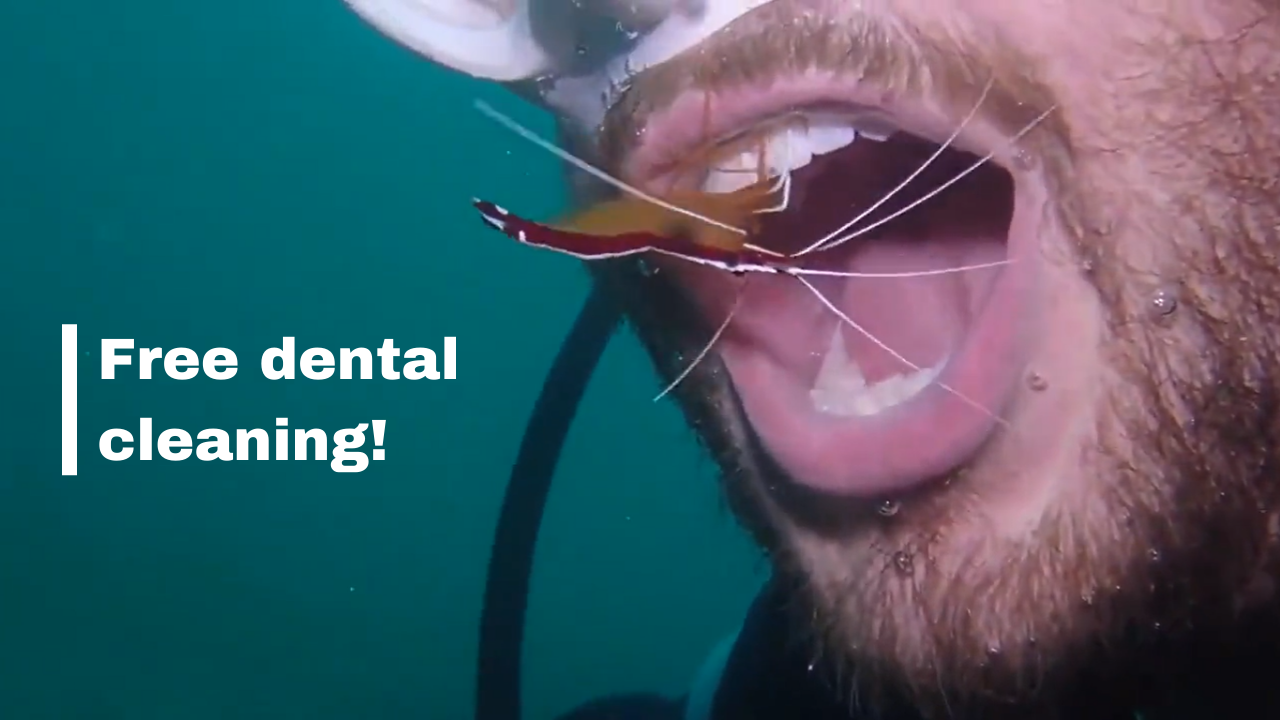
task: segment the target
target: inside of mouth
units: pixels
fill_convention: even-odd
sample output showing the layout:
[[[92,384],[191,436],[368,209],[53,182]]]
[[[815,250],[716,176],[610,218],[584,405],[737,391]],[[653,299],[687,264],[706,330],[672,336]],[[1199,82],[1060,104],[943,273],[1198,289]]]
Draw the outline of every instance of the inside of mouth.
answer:
[[[776,178],[791,176],[786,209],[754,214],[759,224],[750,242],[776,252],[794,254],[861,217],[837,236],[857,235],[833,248],[804,255],[803,266],[852,274],[934,273],[910,277],[806,277],[836,310],[825,306],[809,287],[791,277],[772,278],[765,302],[751,302],[752,332],[736,336],[737,346],[774,355],[772,359],[795,373],[797,382],[808,387],[813,409],[829,415],[871,417],[901,405],[937,380],[983,307],[1002,266],[940,274],[940,270],[996,263],[1007,258],[1007,239],[1014,206],[1014,184],[1008,172],[991,162],[969,171],[981,158],[971,153],[939,145],[882,123],[851,125],[847,119],[816,116],[781,125],[773,124],[744,151],[738,142],[729,156],[717,159],[702,181],[703,191],[725,194],[759,180],[761,167]],[[723,293],[737,293],[736,285],[725,283]]]

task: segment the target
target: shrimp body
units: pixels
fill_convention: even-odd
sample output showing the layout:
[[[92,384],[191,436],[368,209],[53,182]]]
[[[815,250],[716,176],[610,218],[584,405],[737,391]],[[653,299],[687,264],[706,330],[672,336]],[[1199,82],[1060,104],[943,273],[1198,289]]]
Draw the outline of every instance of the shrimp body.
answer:
[[[713,225],[688,214],[677,212],[642,199],[626,197],[600,202],[552,225],[559,229],[583,234],[607,237],[635,233],[646,233],[659,236],[684,238],[699,246],[728,251],[740,250],[751,236],[755,235],[759,228],[758,212],[768,205],[771,193],[765,183],[757,183],[729,193],[715,193],[695,191],[678,191],[662,196],[663,200],[674,206],[742,231],[735,232],[727,227]]]

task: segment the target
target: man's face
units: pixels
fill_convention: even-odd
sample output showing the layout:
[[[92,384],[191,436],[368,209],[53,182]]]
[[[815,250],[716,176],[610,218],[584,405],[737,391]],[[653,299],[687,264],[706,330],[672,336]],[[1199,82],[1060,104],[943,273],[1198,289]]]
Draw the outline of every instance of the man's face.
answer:
[[[994,268],[914,277],[737,276],[672,260],[641,270],[630,264],[600,270],[627,294],[635,321],[666,377],[681,373],[733,310],[713,349],[675,390],[692,422],[722,463],[731,505],[802,593],[801,626],[813,632],[815,658],[912,690],[923,705],[998,693],[1013,703],[1101,658],[1121,660],[1195,627],[1216,627],[1274,605],[1280,504],[1280,57],[1280,11],[1270,2],[1195,0],[774,0],[684,56],[639,77],[606,121],[606,159],[623,178],[653,189],[704,181],[700,168],[680,164],[709,139],[791,124],[817,158],[793,174],[787,211],[763,214],[759,245],[793,253],[862,215],[854,230],[873,224],[990,154],[991,163],[839,248],[811,255],[812,266],[888,275],[1010,260]],[[827,155],[818,146],[849,121],[873,135],[886,120],[901,131],[885,142],[863,138]],[[963,123],[953,145],[892,199],[863,214],[914,172]],[[787,164],[773,142],[765,160]]]

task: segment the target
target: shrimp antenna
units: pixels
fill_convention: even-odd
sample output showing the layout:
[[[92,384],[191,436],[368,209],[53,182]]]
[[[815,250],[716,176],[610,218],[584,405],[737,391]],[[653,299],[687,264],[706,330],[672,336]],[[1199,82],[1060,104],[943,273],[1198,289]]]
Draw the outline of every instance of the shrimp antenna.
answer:
[[[960,122],[949,137],[911,174],[864,211],[835,230],[797,253],[792,257],[799,257],[820,249],[829,249],[824,245],[855,225],[893,197],[924,171],[948,149],[975,115],[985,101],[994,83],[994,76],[989,79],[971,110]],[[834,247],[838,242],[829,247]]]
[[[941,193],[970,174],[976,171],[995,156],[995,150],[988,153],[948,180],[914,201],[890,214],[844,236],[823,245],[819,249],[825,251],[833,249],[844,243],[867,233],[902,215]],[[1055,105],[1042,112],[1008,140],[1009,144],[1016,142],[1038,125],[1056,109]],[[845,225],[846,229],[867,213]]]
[[[816,287],[805,278],[797,275],[796,279],[802,284],[829,310],[840,320],[865,337],[878,347],[888,353],[900,362],[918,372],[924,369],[912,362],[868,331],[841,310]],[[945,383],[934,380],[937,385],[960,400],[1006,428],[1011,427],[1007,420],[994,413],[978,402],[972,399]]]
[[[670,203],[624,182],[601,169],[549,142],[511,118],[495,109],[485,101],[477,99],[473,102],[477,110],[526,140],[566,162],[612,186],[619,190],[668,210],[717,227],[745,236],[746,231]]]
[[[733,305],[725,318],[713,334],[693,359],[658,395],[653,398],[653,402],[657,402],[667,395],[686,379],[689,374],[702,362],[726,331],[741,305],[745,296],[745,287],[746,281],[744,277],[743,287],[739,291]]]

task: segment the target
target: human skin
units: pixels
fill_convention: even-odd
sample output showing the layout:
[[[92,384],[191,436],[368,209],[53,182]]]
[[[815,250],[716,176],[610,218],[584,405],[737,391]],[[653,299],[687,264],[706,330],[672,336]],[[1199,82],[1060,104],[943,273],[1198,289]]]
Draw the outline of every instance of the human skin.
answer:
[[[1259,717],[1280,716],[1280,689],[1255,680],[1280,673],[1280,618],[1275,591],[1280,565],[1280,5],[1271,0],[773,0],[684,55],[641,75],[606,119],[601,162],[637,185],[658,186],[662,161],[681,150],[676,124],[681,102],[732,95],[746,87],[797,85],[800,67],[819,69],[825,87],[898,104],[925,124],[956,125],[990,81],[990,94],[971,131],[1014,178],[1019,247],[1006,309],[989,322],[1011,326],[999,351],[970,350],[965,384],[1002,422],[976,423],[957,460],[913,478],[911,458],[929,450],[894,450],[891,430],[877,436],[884,456],[871,457],[858,429],[832,425],[795,397],[810,378],[790,378],[785,346],[821,354],[812,297],[788,278],[753,279],[729,331],[675,392],[691,424],[719,460],[731,507],[771,556],[778,576],[800,588],[794,630],[842,693],[866,703],[892,694],[937,717],[1106,717],[1141,710],[1146,718],[1215,716],[1229,706]],[[674,377],[705,343],[736,297],[738,278],[673,262],[654,275],[629,262],[594,266],[601,279],[619,292],[663,376]],[[1048,119],[1013,145],[999,143],[1043,108]],[[880,49],[881,66],[868,70],[866,48]]]

